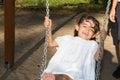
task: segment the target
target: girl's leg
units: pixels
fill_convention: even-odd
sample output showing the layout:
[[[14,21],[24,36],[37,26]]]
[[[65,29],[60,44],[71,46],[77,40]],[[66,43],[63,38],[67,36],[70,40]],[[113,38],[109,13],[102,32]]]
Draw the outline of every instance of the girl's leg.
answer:
[[[64,74],[55,74],[55,80],[72,80],[70,77]]]
[[[64,74],[56,74],[48,73],[44,73],[43,78],[43,80],[72,80],[70,77]]]
[[[44,73],[43,76],[43,80],[55,80],[55,75],[51,73]]]

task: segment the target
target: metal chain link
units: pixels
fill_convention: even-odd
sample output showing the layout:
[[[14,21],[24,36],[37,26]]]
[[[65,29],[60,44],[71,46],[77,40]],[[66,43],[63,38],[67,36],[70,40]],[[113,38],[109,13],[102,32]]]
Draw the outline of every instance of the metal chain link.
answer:
[[[44,47],[43,54],[40,67],[40,76],[39,80],[43,79],[42,78],[43,71],[45,70],[47,63],[47,55],[48,41],[49,36],[48,33],[49,35],[49,30],[48,26],[46,26],[45,39]],[[49,0],[46,0],[46,15],[49,19]]]
[[[49,0],[46,0],[46,15],[49,19]]]
[[[107,22],[109,14],[108,16],[108,14],[110,9],[111,1],[112,0],[108,0],[106,10],[105,15],[103,21],[103,25],[102,25],[104,29],[106,25],[105,25]]]
[[[96,73],[95,80],[100,80],[100,74],[101,64],[102,58],[101,57],[103,53],[103,48],[104,40],[103,40],[101,35],[100,34],[100,38],[99,49],[99,54],[98,61],[96,67]],[[103,21],[103,26],[102,24],[103,28],[104,30],[108,19],[108,13],[110,8],[111,0],[108,0],[105,14]]]

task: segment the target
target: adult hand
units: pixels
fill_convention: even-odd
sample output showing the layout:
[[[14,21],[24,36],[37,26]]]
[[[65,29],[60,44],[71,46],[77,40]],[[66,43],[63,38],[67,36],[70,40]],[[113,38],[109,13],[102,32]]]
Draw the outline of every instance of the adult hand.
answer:
[[[115,9],[111,9],[110,14],[109,16],[111,21],[114,22],[115,22]]]

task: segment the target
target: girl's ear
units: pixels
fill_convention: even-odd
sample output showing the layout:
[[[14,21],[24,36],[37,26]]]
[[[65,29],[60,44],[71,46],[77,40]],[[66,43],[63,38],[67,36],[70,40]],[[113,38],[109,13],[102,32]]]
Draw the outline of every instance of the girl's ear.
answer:
[[[75,28],[75,30],[78,31],[79,27],[76,23]]]

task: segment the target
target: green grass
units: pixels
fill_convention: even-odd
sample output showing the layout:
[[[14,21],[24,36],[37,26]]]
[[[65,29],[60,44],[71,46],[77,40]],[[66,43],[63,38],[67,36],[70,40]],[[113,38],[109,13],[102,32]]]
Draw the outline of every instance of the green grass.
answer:
[[[89,3],[89,0],[49,0],[49,5],[53,7],[55,6],[59,6],[68,4],[73,5],[81,3]],[[19,2],[21,1],[16,1],[16,6],[41,6],[45,5],[45,0],[22,0],[24,1]]]
[[[22,1],[16,1],[16,6],[21,6],[19,7],[28,6],[32,6],[37,5],[39,0],[24,0]]]
[[[88,1],[86,0],[50,0],[50,6],[59,6],[69,4],[69,5],[73,5],[81,3],[88,3]]]
[[[80,9],[94,11],[100,11],[98,10],[103,8],[101,7],[105,5],[100,5],[103,3],[102,0],[99,0],[99,3],[101,4],[94,4],[94,0],[48,0],[49,2],[49,6],[53,9],[57,9],[55,8],[59,9],[63,9],[64,7],[64,9],[69,8],[70,10],[74,9],[72,10],[77,10],[75,9],[79,6]],[[36,6],[40,6],[45,7],[46,3],[46,0],[19,0],[21,1],[17,0],[16,1],[16,8],[17,6],[21,7],[34,6],[32,7]],[[103,1],[106,3],[108,2]]]

